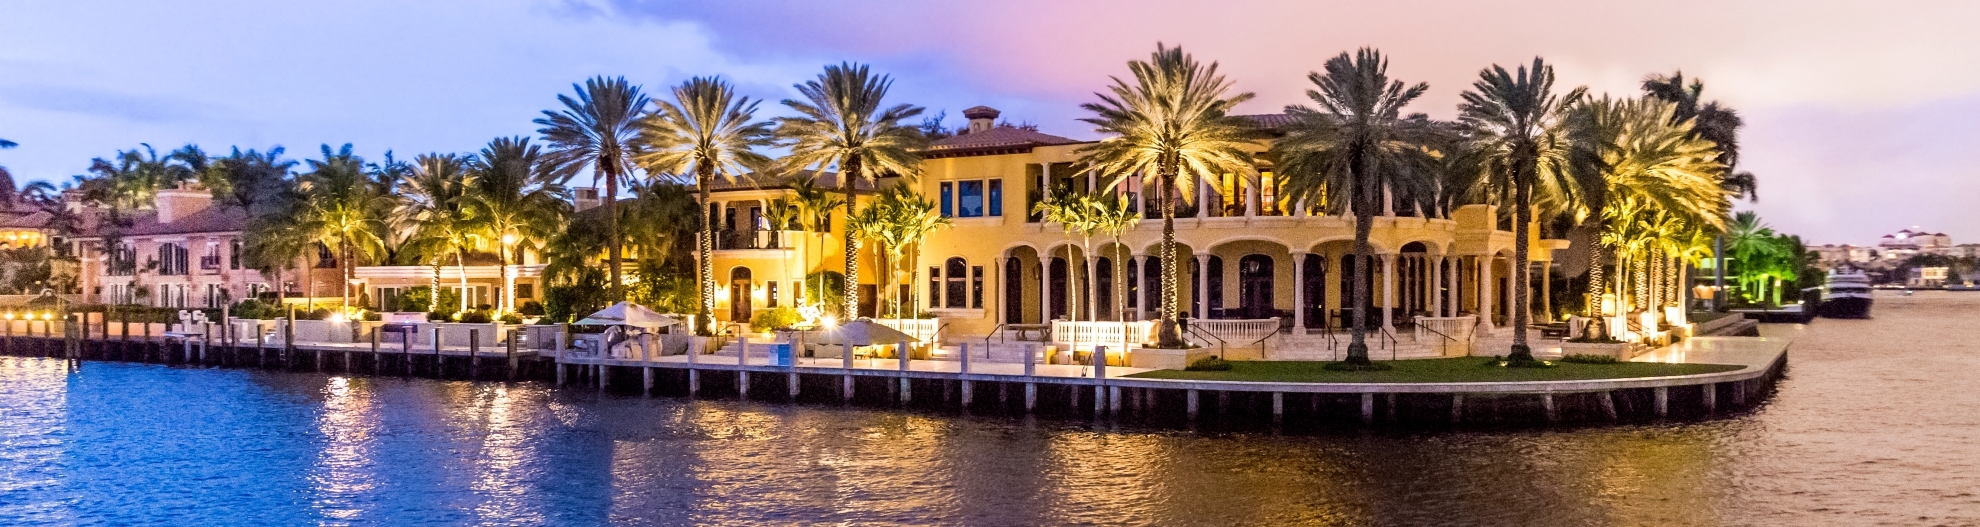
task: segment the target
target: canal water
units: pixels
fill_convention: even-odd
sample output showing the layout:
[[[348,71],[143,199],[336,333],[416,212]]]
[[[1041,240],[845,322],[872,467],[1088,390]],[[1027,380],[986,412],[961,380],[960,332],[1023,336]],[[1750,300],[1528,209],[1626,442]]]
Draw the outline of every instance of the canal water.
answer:
[[[1764,525],[1975,524],[1980,516],[1980,352],[1971,328],[1980,326],[1980,293],[1921,293],[1909,297],[1880,293],[1874,319],[1763,328],[1766,334],[1794,337],[1788,374],[1771,400],[1755,411],[1719,421],[1555,430],[1274,433],[1165,430],[1075,422],[742,402],[623,397],[546,387],[92,363],[71,374],[60,361],[0,357],[0,524],[329,525],[863,524],[1061,525],[1065,524],[1630,525]]]

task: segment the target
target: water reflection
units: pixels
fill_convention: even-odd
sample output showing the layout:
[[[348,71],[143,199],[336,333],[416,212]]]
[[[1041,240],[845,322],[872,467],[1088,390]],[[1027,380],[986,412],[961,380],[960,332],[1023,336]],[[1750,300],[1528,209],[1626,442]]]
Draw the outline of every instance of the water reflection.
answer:
[[[56,360],[0,358],[0,524],[101,522],[111,524],[711,524],[876,523],[1013,525],[1108,524],[1378,524],[1621,525],[1973,523],[1980,518],[1980,452],[1980,393],[1966,386],[1980,374],[1980,348],[1957,335],[1980,308],[1980,298],[1921,295],[1879,302],[1879,320],[1824,321],[1801,328],[1788,378],[1766,407],[1720,421],[1538,431],[1417,433],[1344,428],[1305,435],[1202,433],[1108,424],[747,402],[621,397],[530,383],[509,385],[90,363],[72,374]]]

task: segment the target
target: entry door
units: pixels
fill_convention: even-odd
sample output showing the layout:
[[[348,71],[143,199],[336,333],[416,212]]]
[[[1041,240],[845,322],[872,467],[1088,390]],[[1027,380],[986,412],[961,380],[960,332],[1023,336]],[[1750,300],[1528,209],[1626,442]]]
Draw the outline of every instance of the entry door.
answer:
[[[1258,319],[1268,318],[1274,315],[1273,302],[1273,265],[1269,257],[1258,255],[1249,255],[1240,260],[1240,288],[1243,318]]]
[[[731,322],[744,323],[750,322],[752,313],[751,296],[750,292],[751,284],[749,280],[732,280],[729,295],[731,310]]]

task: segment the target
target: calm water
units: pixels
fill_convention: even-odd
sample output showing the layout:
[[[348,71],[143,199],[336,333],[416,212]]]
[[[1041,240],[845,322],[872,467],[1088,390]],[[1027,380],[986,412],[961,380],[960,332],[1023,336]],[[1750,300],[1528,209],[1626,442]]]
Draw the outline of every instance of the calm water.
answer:
[[[1433,433],[1209,434],[1060,422],[662,398],[637,399],[518,386],[90,363],[71,374],[57,361],[0,357],[0,524],[517,524],[521,525],[874,523],[1015,525],[1098,524],[1238,524],[1763,525],[1976,524],[1980,514],[1980,349],[1970,335],[1980,317],[1980,292],[1880,297],[1875,319],[1766,328],[1769,333],[1796,336],[1789,377],[1766,407],[1736,419],[1704,423],[1556,431]]]

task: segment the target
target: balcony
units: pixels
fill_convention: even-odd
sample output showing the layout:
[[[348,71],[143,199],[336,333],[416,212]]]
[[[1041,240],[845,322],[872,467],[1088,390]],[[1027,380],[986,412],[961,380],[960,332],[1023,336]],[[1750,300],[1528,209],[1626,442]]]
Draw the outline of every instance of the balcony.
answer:
[[[787,249],[793,248],[791,231],[729,229],[715,231],[714,250],[742,250]]]

